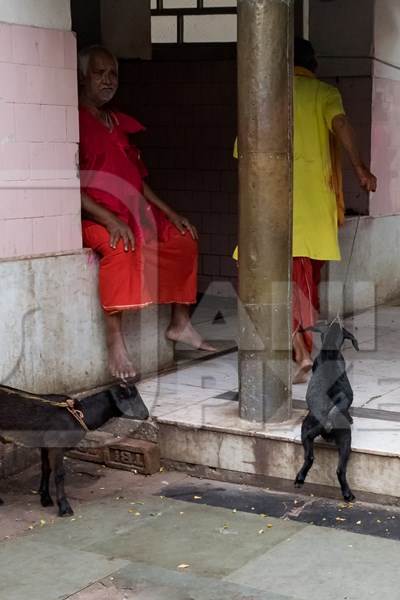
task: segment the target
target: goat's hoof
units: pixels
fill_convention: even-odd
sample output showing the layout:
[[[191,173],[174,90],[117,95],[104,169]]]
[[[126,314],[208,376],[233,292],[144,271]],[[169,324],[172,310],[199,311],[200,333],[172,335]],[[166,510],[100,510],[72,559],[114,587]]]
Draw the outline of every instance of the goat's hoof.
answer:
[[[348,492],[350,493],[346,494],[343,496],[345,501],[348,502],[354,502],[356,498],[355,497],[352,492]]]
[[[54,503],[50,495],[43,495],[45,496],[41,496],[41,503],[42,507],[49,507],[54,506]]]
[[[297,489],[298,487],[298,489],[303,487],[305,482],[305,480],[300,479],[296,479],[294,484]]]
[[[70,505],[67,503],[68,504],[63,504],[59,506],[59,509],[58,516],[61,517],[73,516],[75,514],[74,513]]]

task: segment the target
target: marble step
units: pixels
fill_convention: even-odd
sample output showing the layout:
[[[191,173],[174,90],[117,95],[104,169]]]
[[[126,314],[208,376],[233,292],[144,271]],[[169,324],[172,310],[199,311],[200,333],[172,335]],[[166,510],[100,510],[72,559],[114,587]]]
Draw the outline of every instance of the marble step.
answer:
[[[212,399],[212,402],[199,403],[169,417],[165,415],[158,418],[160,446],[162,461],[165,466],[190,473],[233,482],[251,483],[277,489],[294,491],[293,481],[303,462],[303,449],[300,437],[301,424],[305,413],[299,410],[294,411],[293,418],[285,423],[264,426],[246,423],[238,419],[237,402]],[[360,500],[400,505],[400,425],[398,421],[358,418],[354,420],[352,452],[348,468],[348,480],[353,491]],[[303,492],[341,498],[336,475],[338,456],[336,447],[319,440],[315,447],[315,461]]]

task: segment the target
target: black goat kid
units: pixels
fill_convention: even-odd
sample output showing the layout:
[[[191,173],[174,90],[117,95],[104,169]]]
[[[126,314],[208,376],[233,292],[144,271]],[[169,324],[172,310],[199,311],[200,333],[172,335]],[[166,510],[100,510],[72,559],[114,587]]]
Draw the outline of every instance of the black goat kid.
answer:
[[[329,324],[321,327],[310,328],[309,330],[319,332],[322,338],[322,347],[313,364],[313,372],[308,387],[306,398],[309,411],[302,424],[302,442],[304,447],[305,461],[295,480],[295,484],[298,488],[303,485],[314,460],[314,440],[321,435],[326,441],[334,442],[338,448],[339,454],[339,460],[337,475],[345,501],[352,502],[355,498],[348,484],[346,475],[348,461],[350,456],[352,439],[351,430],[352,418],[349,411],[353,400],[353,391],[346,372],[346,364],[341,349],[345,340],[349,338],[358,352],[359,348],[356,338],[343,327],[338,319]]]
[[[146,420],[150,415],[135,386],[130,384],[122,385],[117,384],[109,388],[74,402],[74,408],[84,418],[81,423],[67,408],[62,407],[69,398],[59,395],[49,395],[37,396],[0,385],[0,441],[10,441],[29,448],[41,448],[42,468],[42,477],[39,491],[42,506],[53,506],[53,501],[50,495],[49,486],[51,472],[54,473],[57,501],[60,516],[72,515],[73,511],[66,497],[64,487],[65,474],[64,467],[64,454],[66,449],[77,446],[87,434],[82,423],[90,430],[96,430],[114,417],[124,417],[129,419]]]

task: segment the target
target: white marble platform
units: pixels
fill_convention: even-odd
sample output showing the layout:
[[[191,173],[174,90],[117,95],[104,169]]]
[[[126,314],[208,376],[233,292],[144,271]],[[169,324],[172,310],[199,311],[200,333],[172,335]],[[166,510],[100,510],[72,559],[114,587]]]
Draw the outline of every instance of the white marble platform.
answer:
[[[224,469],[228,471],[273,477],[284,480],[291,480],[302,463],[301,424],[305,410],[294,410],[291,419],[285,423],[265,425],[245,422],[239,418],[239,407],[233,393],[238,390],[238,374],[237,351],[205,361],[184,366],[173,372],[139,383],[139,389],[153,416],[159,422],[163,457],[174,462]],[[354,418],[350,475],[356,489],[378,495],[400,498],[400,421],[385,418],[378,410],[400,411],[400,307],[383,307],[348,320],[345,325],[360,339],[360,353],[347,346],[344,352],[355,395],[356,408],[377,409],[376,419],[372,410]],[[337,450],[318,441],[316,453],[316,465],[310,477],[310,483],[336,487]],[[293,386],[293,399],[304,399],[307,386]]]

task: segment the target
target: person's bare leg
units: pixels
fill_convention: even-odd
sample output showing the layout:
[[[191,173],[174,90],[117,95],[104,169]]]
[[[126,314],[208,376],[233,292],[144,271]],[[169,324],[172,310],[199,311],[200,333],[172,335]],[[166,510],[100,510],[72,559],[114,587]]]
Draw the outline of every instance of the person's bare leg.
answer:
[[[174,304],[172,307],[171,321],[166,333],[166,337],[170,340],[176,342],[181,342],[191,346],[196,349],[207,351],[216,351],[216,348],[204,341],[201,335],[193,326],[190,319],[189,306],[182,304]]]
[[[299,368],[295,375],[293,379],[293,383],[296,384],[306,383],[308,378],[308,373],[311,371],[313,363],[310,354],[308,350],[302,333],[298,332],[293,335],[293,346],[295,357],[296,362]]]
[[[110,372],[114,377],[122,379],[128,379],[136,376],[136,371],[130,359],[125,343],[122,331],[122,313],[109,314],[105,314],[106,331],[106,335],[108,354],[108,361]]]

